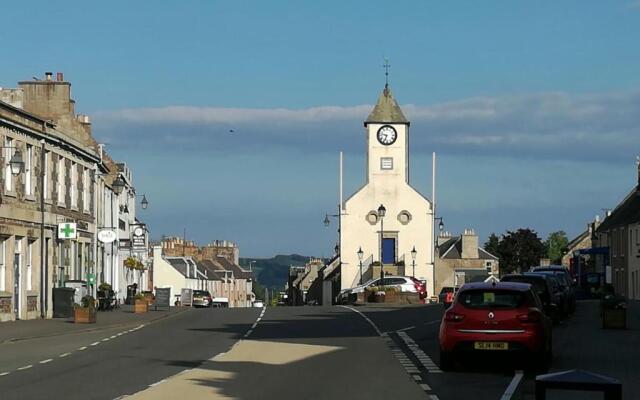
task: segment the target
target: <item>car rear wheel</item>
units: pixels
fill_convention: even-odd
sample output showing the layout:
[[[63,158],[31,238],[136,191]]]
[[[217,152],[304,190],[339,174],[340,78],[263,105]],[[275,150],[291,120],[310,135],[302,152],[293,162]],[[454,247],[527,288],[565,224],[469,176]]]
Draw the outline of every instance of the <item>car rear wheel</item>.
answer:
[[[440,365],[440,369],[444,371],[451,371],[453,368],[453,356],[452,352],[448,352],[443,350],[444,349],[440,349],[439,355]]]

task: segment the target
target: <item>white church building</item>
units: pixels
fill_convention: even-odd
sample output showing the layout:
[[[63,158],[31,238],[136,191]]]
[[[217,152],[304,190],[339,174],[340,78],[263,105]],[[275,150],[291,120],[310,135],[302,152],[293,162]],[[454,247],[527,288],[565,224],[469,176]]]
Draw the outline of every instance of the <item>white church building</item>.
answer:
[[[434,295],[433,268],[433,227],[434,220],[432,202],[410,185],[409,157],[410,153],[410,125],[393,96],[387,84],[373,110],[364,122],[367,151],[366,163],[367,171],[365,185],[340,205],[340,289],[346,289],[380,276],[381,265],[385,275],[396,275],[413,276],[426,282],[429,296]]]

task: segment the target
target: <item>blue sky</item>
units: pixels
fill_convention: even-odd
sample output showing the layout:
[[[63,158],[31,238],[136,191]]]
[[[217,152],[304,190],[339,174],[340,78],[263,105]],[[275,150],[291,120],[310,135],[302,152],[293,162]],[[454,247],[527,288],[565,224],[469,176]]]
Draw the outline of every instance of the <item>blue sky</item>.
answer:
[[[430,153],[439,152],[439,210],[453,233],[472,226],[483,236],[519,227],[532,227],[542,235],[558,229],[576,235],[595,214],[615,205],[636,182],[634,158],[640,151],[640,1],[554,1],[534,2],[492,1],[369,1],[333,2],[241,1],[75,2],[54,3],[23,1],[2,5],[3,31],[11,37],[3,42],[3,59],[0,63],[0,87],[15,87],[18,81],[60,70],[71,83],[78,112],[92,115],[95,135],[114,157],[131,165],[138,191],[146,193],[151,205],[143,215],[155,236],[181,233],[186,226],[188,236],[202,243],[215,239],[235,240],[245,256],[269,256],[278,252],[329,255],[337,233],[321,224],[325,212],[333,211],[337,203],[337,152],[345,150],[346,194],[358,188],[364,179],[364,140],[362,123],[384,85],[383,56],[390,57],[392,89],[412,124],[412,183],[428,195],[430,188]]]

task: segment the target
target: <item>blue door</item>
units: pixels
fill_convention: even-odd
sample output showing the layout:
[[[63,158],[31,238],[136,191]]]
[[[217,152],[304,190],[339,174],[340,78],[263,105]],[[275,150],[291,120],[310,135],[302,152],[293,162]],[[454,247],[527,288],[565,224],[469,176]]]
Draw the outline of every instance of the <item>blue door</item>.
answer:
[[[395,238],[383,238],[382,246],[383,250],[382,259],[383,257],[383,264],[394,264],[396,259],[396,253],[395,255],[396,247],[395,242],[396,242]]]

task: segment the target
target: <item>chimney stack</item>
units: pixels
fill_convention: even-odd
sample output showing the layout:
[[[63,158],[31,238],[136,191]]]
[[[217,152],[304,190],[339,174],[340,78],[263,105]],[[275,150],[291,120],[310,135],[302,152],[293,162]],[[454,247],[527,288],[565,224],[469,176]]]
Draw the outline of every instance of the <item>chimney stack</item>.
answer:
[[[56,81],[58,82],[62,82],[64,81],[64,77],[62,72],[57,72],[56,77]]]
[[[52,74],[53,76],[52,72],[45,72],[45,80],[47,81],[51,81],[52,79]]]

